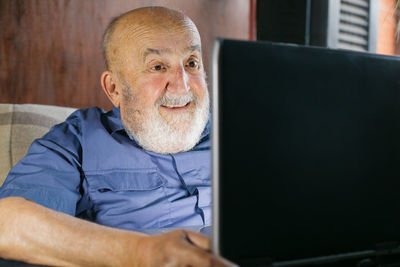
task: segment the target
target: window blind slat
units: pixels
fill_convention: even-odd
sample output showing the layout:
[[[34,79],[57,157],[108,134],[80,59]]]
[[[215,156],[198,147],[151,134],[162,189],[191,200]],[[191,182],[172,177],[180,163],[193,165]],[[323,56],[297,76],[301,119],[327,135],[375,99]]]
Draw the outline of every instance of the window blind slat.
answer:
[[[343,23],[342,22],[340,29],[340,31],[342,31],[346,33],[359,35],[362,36],[368,36],[368,29],[364,27],[359,27],[351,24]]]
[[[369,14],[368,8],[360,8],[356,6],[351,5],[343,3],[341,5],[341,12],[353,15],[353,16],[355,15],[363,18],[367,18]]]
[[[347,4],[360,7],[363,8],[369,8],[369,2],[364,0],[342,0],[341,2],[345,4]]]

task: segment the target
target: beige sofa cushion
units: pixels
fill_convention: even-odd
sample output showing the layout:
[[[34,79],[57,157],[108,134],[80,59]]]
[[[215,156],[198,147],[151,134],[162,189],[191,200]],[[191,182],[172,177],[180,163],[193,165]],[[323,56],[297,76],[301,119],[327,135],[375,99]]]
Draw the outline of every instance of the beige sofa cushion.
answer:
[[[2,185],[9,171],[26,153],[31,143],[36,139],[44,135],[52,126],[65,120],[75,109],[63,107],[31,104],[0,104],[0,185]]]

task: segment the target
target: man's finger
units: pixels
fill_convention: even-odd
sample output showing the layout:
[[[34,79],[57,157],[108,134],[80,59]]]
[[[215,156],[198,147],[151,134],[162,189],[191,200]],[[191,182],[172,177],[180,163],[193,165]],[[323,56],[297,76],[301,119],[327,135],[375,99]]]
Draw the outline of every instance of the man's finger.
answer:
[[[179,262],[185,266],[194,266],[198,267],[202,266],[207,266],[226,267],[231,266],[229,263],[222,259],[197,246],[191,242],[189,244],[188,242],[185,244],[183,243],[178,251],[179,256]],[[191,237],[198,237],[197,232],[196,235],[191,235]]]
[[[185,233],[189,242],[202,249],[207,251],[211,251],[210,243],[210,239],[206,236],[202,234],[195,232],[189,231],[185,231]]]

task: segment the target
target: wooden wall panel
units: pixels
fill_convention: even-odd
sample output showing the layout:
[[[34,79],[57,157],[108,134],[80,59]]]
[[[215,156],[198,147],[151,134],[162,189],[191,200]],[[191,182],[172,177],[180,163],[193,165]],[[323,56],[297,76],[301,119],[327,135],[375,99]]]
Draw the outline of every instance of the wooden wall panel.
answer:
[[[182,0],[160,0],[156,1],[142,0],[138,1],[124,0],[0,0],[0,103],[31,103],[57,105],[75,107],[86,107],[96,105],[108,109],[112,107],[102,91],[99,81],[101,72],[105,69],[100,47],[102,33],[110,19],[128,10],[147,5],[159,5],[179,9],[191,17],[198,27],[202,37],[204,56],[207,65],[212,42],[216,36],[221,36],[239,39],[249,39],[249,29],[250,0],[198,0],[194,1]]]

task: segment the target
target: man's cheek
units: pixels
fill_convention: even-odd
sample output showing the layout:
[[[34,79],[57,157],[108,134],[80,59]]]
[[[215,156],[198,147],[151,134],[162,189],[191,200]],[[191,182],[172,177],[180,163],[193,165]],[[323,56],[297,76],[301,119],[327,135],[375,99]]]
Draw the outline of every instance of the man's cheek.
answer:
[[[193,77],[192,82],[193,86],[194,84],[193,88],[200,93],[200,92],[204,92],[207,88],[206,80],[205,80],[203,75],[201,75]]]
[[[149,99],[153,99],[151,100],[157,99],[163,94],[167,86],[168,82],[165,78],[161,77],[151,77],[151,79],[149,78],[145,79],[142,87],[143,89],[143,97]]]

